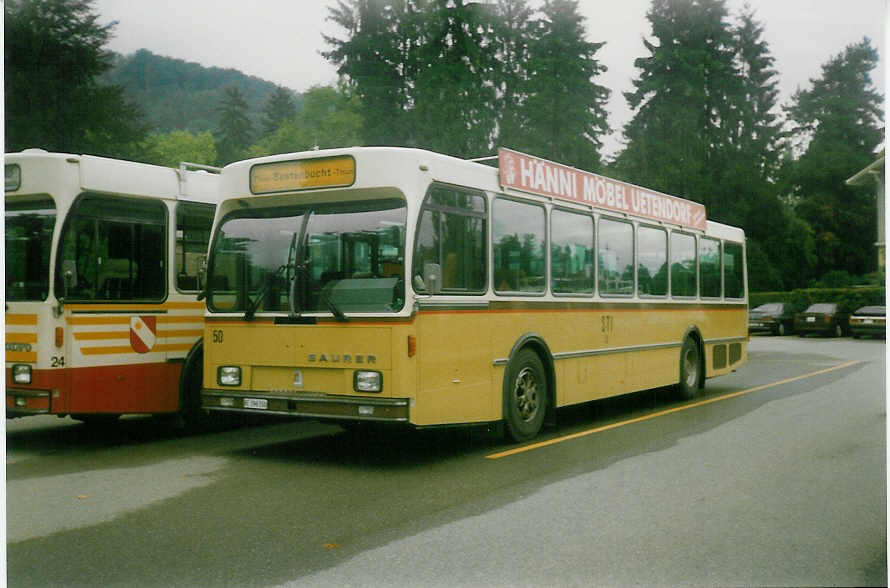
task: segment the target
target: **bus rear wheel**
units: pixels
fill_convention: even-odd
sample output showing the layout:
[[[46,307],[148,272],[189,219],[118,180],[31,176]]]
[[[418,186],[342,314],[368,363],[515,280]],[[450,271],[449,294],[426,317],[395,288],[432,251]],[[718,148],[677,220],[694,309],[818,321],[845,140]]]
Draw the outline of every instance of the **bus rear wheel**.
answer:
[[[677,390],[680,397],[687,400],[697,397],[700,391],[701,385],[701,357],[698,344],[694,338],[690,337],[684,341],[681,350],[679,371],[680,373],[680,380],[677,386]]]
[[[547,381],[543,365],[538,354],[530,349],[522,349],[509,363],[505,378],[504,414],[508,436],[518,443],[528,440],[538,435],[544,421],[548,398]]]

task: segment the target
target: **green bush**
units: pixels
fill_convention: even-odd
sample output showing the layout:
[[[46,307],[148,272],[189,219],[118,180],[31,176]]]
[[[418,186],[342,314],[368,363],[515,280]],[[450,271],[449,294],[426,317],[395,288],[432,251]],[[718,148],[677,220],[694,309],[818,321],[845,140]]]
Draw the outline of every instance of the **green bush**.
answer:
[[[797,289],[790,292],[766,292],[750,293],[749,298],[749,307],[752,308],[768,302],[785,302],[791,304],[795,312],[801,312],[810,305],[816,303],[837,303],[842,312],[852,312],[862,306],[871,305],[886,305],[885,287],[870,286],[868,287],[833,288],[817,288]]]

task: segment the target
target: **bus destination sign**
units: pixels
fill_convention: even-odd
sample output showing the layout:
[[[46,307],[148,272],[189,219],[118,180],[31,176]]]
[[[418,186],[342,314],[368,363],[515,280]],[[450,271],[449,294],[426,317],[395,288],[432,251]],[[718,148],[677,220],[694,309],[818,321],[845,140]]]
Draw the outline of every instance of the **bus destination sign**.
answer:
[[[340,187],[351,186],[355,181],[355,159],[347,155],[304,160],[273,162],[255,165],[250,169],[250,189],[253,194],[266,194],[311,189],[325,187]]]
[[[704,230],[706,226],[706,212],[703,204],[661,193],[510,150],[501,148],[498,154],[501,186],[548,197],[572,201],[672,224]]]

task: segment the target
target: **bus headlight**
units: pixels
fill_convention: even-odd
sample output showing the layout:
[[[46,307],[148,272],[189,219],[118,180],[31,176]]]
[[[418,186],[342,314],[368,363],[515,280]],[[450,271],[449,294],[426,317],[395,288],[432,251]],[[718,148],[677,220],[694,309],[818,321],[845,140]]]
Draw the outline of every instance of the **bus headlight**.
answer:
[[[224,386],[241,386],[241,368],[238,366],[219,366],[217,373],[217,380],[219,385]]]
[[[382,373],[375,371],[354,371],[354,390],[357,392],[369,392],[378,393],[382,391]]]
[[[13,382],[17,384],[30,384],[32,380],[32,373],[31,366],[26,364],[14,364],[12,367],[12,374]]]

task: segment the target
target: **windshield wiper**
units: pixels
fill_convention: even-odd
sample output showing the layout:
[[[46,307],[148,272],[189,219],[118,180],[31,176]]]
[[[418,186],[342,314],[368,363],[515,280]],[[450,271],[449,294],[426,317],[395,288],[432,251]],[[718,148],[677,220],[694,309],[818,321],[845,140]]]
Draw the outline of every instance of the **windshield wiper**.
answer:
[[[272,274],[267,274],[264,286],[255,299],[251,301],[243,317],[244,320],[249,321],[253,320],[255,314],[262,301],[268,293],[277,278],[289,265],[285,264],[278,267]]]
[[[321,300],[327,307],[332,313],[336,319],[340,322],[347,322],[348,320],[346,316],[336,305],[331,299],[325,291],[321,290],[320,295]]]
[[[291,283],[290,288],[291,312],[292,316],[298,316],[302,308],[302,292],[301,287],[303,284],[301,280],[308,280],[310,275],[309,270],[306,264],[298,264],[295,268],[294,277]],[[324,290],[319,289],[319,298],[339,322],[347,322],[348,320],[346,316],[332,300]]]

